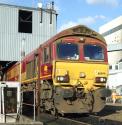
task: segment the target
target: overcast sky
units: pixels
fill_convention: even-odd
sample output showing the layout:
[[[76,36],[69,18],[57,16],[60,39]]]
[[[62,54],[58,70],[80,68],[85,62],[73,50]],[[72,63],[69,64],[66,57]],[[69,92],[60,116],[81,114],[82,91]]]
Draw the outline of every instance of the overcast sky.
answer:
[[[92,28],[97,31],[98,31],[99,27],[104,24],[121,15],[122,15],[122,0],[53,0],[55,3],[55,8],[57,9],[58,15],[57,30],[59,31],[65,29],[65,28],[73,26],[79,24],[83,24],[88,26]],[[13,4],[15,5],[30,6],[37,7],[37,2],[42,2],[44,7],[50,0],[0,0],[1,3]]]

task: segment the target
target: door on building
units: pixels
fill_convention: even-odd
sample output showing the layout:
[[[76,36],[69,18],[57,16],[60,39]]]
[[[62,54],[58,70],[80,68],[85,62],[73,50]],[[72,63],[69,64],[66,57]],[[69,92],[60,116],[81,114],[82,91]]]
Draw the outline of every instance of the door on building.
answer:
[[[5,114],[13,113],[17,113],[17,88],[11,88],[5,87],[4,90],[4,108]]]

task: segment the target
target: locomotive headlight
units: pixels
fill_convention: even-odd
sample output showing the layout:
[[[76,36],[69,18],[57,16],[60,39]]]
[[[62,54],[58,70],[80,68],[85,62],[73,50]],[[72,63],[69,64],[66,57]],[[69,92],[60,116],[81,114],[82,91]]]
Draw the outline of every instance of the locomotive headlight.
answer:
[[[83,72],[80,72],[80,76],[78,77],[83,78],[87,77],[85,76],[87,75]]]
[[[96,83],[106,83],[107,79],[106,77],[96,77],[95,80]]]
[[[56,77],[56,81],[62,83],[68,83],[69,81],[69,75],[64,75],[66,76],[58,76]]]
[[[62,76],[60,76],[59,79],[60,81],[64,81],[65,78]]]
[[[104,78],[100,78],[100,81],[103,82],[106,80]]]

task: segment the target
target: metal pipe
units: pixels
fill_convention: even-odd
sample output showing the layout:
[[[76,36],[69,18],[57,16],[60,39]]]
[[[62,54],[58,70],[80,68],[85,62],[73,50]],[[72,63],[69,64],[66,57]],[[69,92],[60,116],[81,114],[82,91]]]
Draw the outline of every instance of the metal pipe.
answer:
[[[35,99],[36,95],[35,97],[36,92],[35,91],[35,86],[34,89],[34,105],[33,103],[34,110],[33,121],[35,121],[35,119],[36,111],[35,113],[36,107],[36,103]]]
[[[21,93],[21,100],[20,104],[21,108],[20,106],[21,110],[20,113],[22,116],[22,112],[23,100],[23,90]]]

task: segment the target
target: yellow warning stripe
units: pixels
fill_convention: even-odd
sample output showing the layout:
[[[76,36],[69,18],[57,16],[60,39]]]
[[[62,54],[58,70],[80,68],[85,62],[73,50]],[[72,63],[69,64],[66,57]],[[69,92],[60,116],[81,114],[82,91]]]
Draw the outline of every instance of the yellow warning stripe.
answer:
[[[23,83],[29,83],[37,80],[39,78],[35,77],[27,80],[23,80],[21,83],[25,84]],[[46,78],[51,76],[52,75],[48,75],[44,76],[41,76],[40,79]]]

